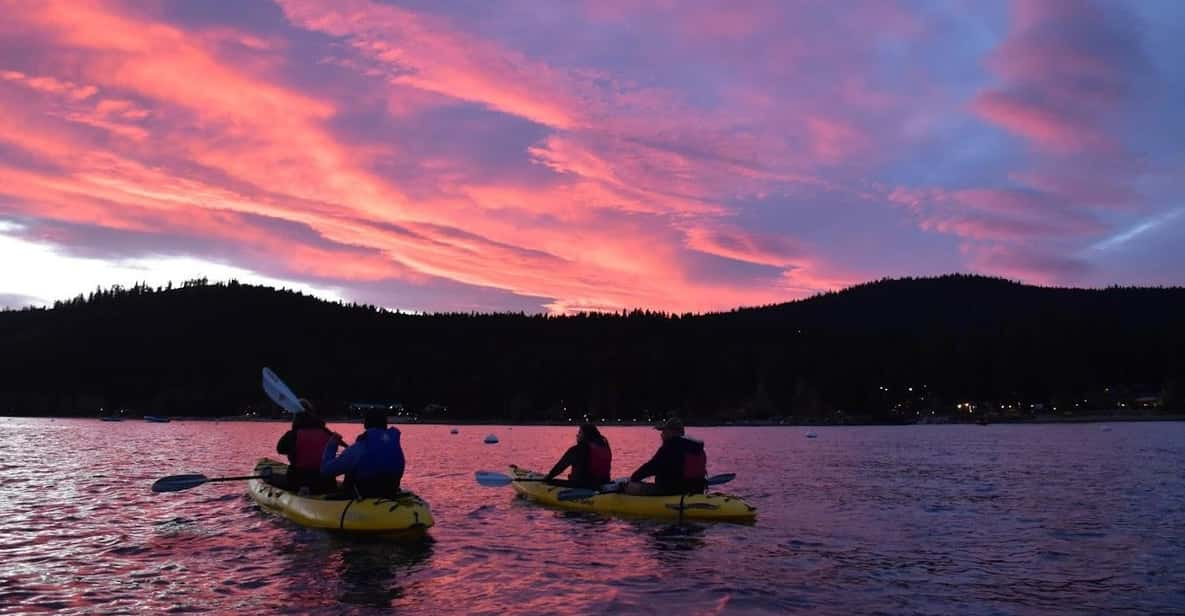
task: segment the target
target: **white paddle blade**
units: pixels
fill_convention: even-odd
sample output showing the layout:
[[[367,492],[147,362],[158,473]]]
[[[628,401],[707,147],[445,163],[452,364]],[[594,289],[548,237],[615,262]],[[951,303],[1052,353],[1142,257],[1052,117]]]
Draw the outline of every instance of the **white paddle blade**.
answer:
[[[264,367],[262,371],[262,382],[264,391],[272,401],[287,411],[293,414],[303,413],[304,409],[297,397],[271,369]]]
[[[509,485],[513,480],[511,477],[503,473],[491,471],[476,471],[475,476],[476,480],[479,485],[490,487],[499,487]]]

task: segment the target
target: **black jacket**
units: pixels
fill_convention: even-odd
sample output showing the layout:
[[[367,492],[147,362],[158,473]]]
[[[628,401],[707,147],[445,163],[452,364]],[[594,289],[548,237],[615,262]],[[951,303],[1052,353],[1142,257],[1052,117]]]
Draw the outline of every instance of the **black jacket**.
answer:
[[[547,475],[545,479],[549,482],[570,466],[572,469],[568,483],[573,486],[582,487],[596,488],[610,481],[609,476],[595,476],[589,466],[589,444],[582,441],[569,448]],[[599,443],[603,448],[610,449],[607,440]]]
[[[630,480],[637,482],[652,476],[659,491],[672,494],[702,492],[707,487],[702,479],[685,479],[684,474],[685,461],[688,454],[704,454],[704,446],[702,442],[682,437],[666,440],[652,458],[631,475]]]

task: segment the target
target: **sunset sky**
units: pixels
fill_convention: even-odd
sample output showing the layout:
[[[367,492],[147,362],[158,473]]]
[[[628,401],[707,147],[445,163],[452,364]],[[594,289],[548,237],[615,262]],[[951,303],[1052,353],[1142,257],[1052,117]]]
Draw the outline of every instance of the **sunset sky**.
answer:
[[[974,272],[1054,285],[1185,284],[1185,3],[1178,0],[1003,2],[971,0],[769,2],[324,0],[111,2],[0,0],[0,306],[38,305],[111,284],[235,278],[400,309],[559,312],[642,307],[682,312],[781,302],[879,277]]]

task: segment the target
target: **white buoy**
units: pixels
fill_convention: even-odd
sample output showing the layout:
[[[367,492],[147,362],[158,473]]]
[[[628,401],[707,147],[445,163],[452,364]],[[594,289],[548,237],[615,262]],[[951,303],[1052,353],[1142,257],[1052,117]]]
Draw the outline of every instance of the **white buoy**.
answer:
[[[1100,427],[1102,431],[1111,431],[1111,426],[1107,425],[1104,425]]]
[[[484,439],[484,443],[489,444],[495,444],[499,442],[497,436],[491,433],[487,435]]]
[[[816,433],[812,431],[805,433],[806,438],[812,438],[812,439],[817,437]]]
[[[450,431],[450,434],[458,434],[459,432],[460,431],[456,428],[452,428]]]

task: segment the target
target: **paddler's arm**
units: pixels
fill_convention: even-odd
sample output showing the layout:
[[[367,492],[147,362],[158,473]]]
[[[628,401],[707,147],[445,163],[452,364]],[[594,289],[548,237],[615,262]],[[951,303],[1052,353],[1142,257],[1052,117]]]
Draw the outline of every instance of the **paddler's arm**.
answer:
[[[569,467],[572,466],[577,458],[578,446],[571,446],[562,457],[545,477],[544,481],[549,481],[553,479]]]
[[[294,448],[295,434],[295,430],[289,430],[280,439],[277,444],[276,450],[278,454],[285,455],[292,453]]]
[[[630,476],[630,482],[639,482],[649,477],[656,475],[661,465],[661,458],[664,450],[661,447],[657,453],[649,461],[644,464]]]
[[[629,481],[640,481],[648,477],[652,477],[658,473],[659,465],[659,458],[658,454],[655,454],[650,461],[644,464],[636,470],[635,469],[634,474],[629,476]]]
[[[332,438],[327,444],[324,450],[320,470],[320,474],[324,477],[335,477],[346,473],[355,467],[364,452],[364,444],[358,443],[345,449],[338,457],[337,449],[341,442],[339,438]]]

